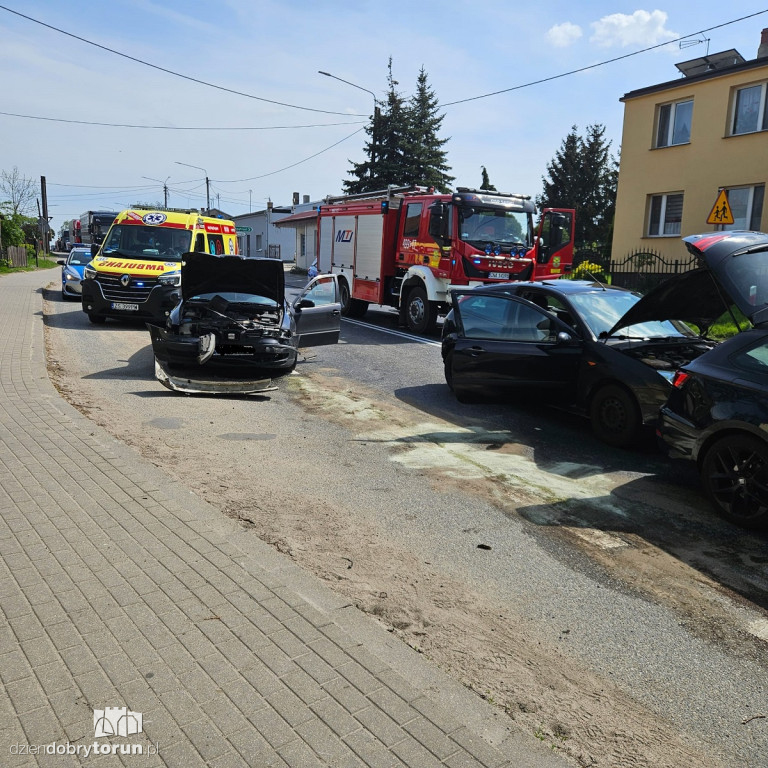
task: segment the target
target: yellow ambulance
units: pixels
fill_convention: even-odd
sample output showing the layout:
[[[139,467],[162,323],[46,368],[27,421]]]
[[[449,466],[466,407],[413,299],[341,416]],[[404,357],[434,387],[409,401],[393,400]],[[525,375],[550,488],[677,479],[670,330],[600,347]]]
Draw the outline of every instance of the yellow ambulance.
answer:
[[[195,251],[218,255],[234,255],[238,254],[235,224],[230,220],[205,216],[198,212],[166,209],[149,210],[129,209],[118,214],[93,260],[85,267],[82,284],[82,307],[92,323],[101,324],[108,318],[133,318],[146,321],[163,321],[180,299],[181,263],[184,254]]]

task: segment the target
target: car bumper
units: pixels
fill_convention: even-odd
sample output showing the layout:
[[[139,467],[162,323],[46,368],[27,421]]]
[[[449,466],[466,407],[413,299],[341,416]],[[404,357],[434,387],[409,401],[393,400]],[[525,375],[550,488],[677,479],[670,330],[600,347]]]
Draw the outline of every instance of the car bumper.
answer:
[[[664,406],[660,412],[657,424],[657,436],[661,448],[670,458],[677,459],[695,460],[697,452],[697,439],[691,424]]]
[[[236,344],[230,341],[212,352],[210,347],[212,336],[215,348],[215,338],[212,333],[205,336],[190,336],[178,334],[156,325],[148,324],[154,354],[156,359],[162,363],[187,367],[210,365],[226,365],[234,370],[281,370],[293,368],[297,358],[297,349],[290,345],[284,344],[273,338],[245,339]]]
[[[101,317],[121,318],[143,320],[165,321],[167,316],[179,300],[179,288],[172,286],[155,286],[144,301],[134,302],[130,299],[109,299],[104,296],[101,286],[97,280],[85,279],[81,282],[82,292],[83,310],[90,315]],[[118,308],[120,304],[133,305],[135,309]]]
[[[62,293],[66,296],[80,299],[82,295],[82,284],[78,281],[68,281],[62,283]]]

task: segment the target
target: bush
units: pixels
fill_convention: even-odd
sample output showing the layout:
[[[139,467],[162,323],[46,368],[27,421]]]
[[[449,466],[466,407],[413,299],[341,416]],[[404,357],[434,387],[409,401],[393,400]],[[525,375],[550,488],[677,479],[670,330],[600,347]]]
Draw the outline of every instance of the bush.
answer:
[[[593,262],[588,261],[583,261],[571,271],[571,279],[590,280],[596,280],[600,282],[608,283],[609,279],[604,271],[602,266]]]

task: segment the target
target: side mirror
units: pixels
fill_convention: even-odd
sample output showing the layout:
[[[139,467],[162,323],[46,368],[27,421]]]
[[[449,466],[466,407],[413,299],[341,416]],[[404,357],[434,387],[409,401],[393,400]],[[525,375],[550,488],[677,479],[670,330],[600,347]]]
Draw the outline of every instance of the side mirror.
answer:
[[[56,262],[58,265],[65,266],[66,264],[66,260],[58,259]]]
[[[315,307],[315,303],[310,299],[304,298],[294,304],[294,309],[298,310]]]
[[[574,338],[569,333],[562,331],[557,333],[556,342],[559,344],[566,344],[571,342]]]
[[[444,203],[435,203],[430,206],[429,226],[428,230],[431,237],[438,241],[444,241],[448,239],[447,231],[448,211]]]

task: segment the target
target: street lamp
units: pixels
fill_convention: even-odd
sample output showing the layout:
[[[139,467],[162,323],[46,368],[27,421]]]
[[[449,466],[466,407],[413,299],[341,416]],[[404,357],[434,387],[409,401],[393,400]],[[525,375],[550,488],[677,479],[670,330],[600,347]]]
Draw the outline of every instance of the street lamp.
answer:
[[[146,177],[142,176],[142,178],[149,180],[155,181],[163,184],[164,198],[164,207],[167,208],[168,206],[168,191],[167,182],[170,178],[170,176],[166,178],[166,179],[163,183],[159,179],[155,179],[150,177]]]
[[[206,191],[206,201],[207,207],[206,212],[209,213],[210,211],[210,198],[209,181],[208,174],[207,170],[203,168],[178,161],[174,163],[201,170],[205,173]]]
[[[318,71],[319,74],[332,78],[368,93],[373,97],[374,103],[374,112],[372,117],[371,144],[371,159],[370,170],[371,178],[373,178],[374,167],[376,156],[376,137],[377,127],[379,120],[380,112],[377,99],[375,93],[368,89],[324,71]]]

